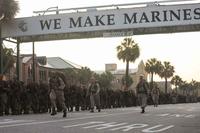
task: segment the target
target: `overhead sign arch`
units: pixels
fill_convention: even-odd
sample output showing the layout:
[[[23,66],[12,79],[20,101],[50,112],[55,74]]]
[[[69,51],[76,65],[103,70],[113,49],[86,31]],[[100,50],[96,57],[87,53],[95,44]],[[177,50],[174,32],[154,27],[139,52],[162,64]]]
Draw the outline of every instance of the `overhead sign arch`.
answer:
[[[200,3],[195,3],[193,4],[183,4],[161,5],[148,5],[129,8],[110,9],[100,10],[93,10],[81,12],[74,12],[62,14],[47,15],[19,18],[14,19],[11,23],[6,23],[2,25],[2,38],[8,38],[10,37],[19,39],[21,43],[22,42],[41,41],[71,39],[102,37],[125,36],[145,34],[166,33],[178,32],[199,31],[200,29]]]

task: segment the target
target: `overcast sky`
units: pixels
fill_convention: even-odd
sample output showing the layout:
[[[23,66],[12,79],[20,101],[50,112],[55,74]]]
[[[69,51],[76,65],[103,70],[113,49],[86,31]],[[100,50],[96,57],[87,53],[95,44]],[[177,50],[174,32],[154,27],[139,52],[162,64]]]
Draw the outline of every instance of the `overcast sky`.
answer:
[[[175,68],[176,74],[183,78],[183,80],[191,81],[193,79],[200,81],[200,55],[199,32],[188,33],[177,33],[169,34],[149,35],[133,36],[133,38],[139,45],[141,51],[139,60],[138,58],[135,63],[130,63],[130,68],[136,68],[139,62],[142,60],[146,61],[151,58],[156,58],[161,61],[169,61]],[[117,63],[119,69],[125,69],[125,63],[117,59],[117,55],[116,48],[120,44],[124,37],[117,37],[115,38],[104,38],[88,39],[56,41],[38,42],[35,43],[35,51],[38,56],[44,56],[53,57],[58,56],[82,66],[86,66],[93,70],[105,70],[105,63]],[[66,8],[78,7],[93,6],[105,5],[125,3],[132,3],[133,0],[73,0],[74,1],[68,0],[19,0],[20,11],[17,17],[29,17],[35,15],[33,12],[34,11],[44,10],[50,7]],[[21,46],[21,54],[31,54],[32,50],[32,45],[29,43],[22,43]],[[142,0],[135,0],[133,2],[142,2]],[[151,1],[149,0],[143,0],[144,2]]]

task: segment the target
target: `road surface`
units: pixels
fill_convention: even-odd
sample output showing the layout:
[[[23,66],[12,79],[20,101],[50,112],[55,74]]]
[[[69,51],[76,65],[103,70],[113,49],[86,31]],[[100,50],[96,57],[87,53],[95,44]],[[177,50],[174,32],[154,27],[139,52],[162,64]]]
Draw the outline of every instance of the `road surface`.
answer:
[[[48,114],[35,114],[12,116],[6,116],[0,117],[0,133],[200,133],[200,103],[195,103],[191,104],[183,104],[165,105],[161,105],[156,108],[152,106],[148,106],[145,114],[141,114],[139,107],[122,108],[112,109],[108,109],[102,110],[99,114],[96,110],[93,114],[87,111],[73,112],[67,114],[67,118],[62,118],[62,113],[59,113],[55,116],[51,116]]]

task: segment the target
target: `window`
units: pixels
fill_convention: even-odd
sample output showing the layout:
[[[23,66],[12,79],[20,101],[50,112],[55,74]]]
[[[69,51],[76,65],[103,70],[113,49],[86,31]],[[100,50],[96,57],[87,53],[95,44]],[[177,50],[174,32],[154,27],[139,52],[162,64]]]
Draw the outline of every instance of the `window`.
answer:
[[[41,80],[45,80],[46,82],[46,71],[44,70],[40,70],[39,73],[39,79]]]

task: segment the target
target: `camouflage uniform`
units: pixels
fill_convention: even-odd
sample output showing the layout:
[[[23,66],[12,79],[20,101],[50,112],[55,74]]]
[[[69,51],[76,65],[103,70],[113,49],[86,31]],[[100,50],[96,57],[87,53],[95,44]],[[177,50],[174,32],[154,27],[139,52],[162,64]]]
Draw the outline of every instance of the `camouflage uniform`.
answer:
[[[6,82],[4,81],[0,81],[0,116],[2,116],[6,109],[7,101],[8,100],[7,91],[5,87],[7,86],[5,86]]]
[[[90,79],[92,80],[88,87],[89,92],[90,96],[90,100],[91,108],[90,106],[91,112],[94,112],[94,107],[96,104],[96,106],[98,110],[99,113],[100,111],[100,97],[99,93],[100,91],[100,87],[98,83],[96,82],[94,78]]]
[[[54,76],[56,77],[52,77],[50,80],[50,90],[51,88],[50,97],[51,101],[53,110],[52,109],[52,114],[50,115],[55,115],[56,113],[55,108],[56,110],[57,105],[56,107],[56,99],[58,103],[62,108],[63,112],[63,117],[66,117],[66,113],[67,109],[65,103],[64,91],[65,85],[64,81],[58,76]]]
[[[152,98],[154,105],[154,107],[157,107],[159,103],[159,96],[160,92],[158,87],[156,86],[154,86],[151,92]]]
[[[39,111],[40,113],[44,113],[48,112],[48,103],[49,101],[48,96],[49,88],[47,84],[41,81],[39,87]]]
[[[143,76],[140,76],[140,80],[136,87],[137,94],[139,103],[141,107],[142,111],[140,112],[143,113],[145,112],[145,108],[147,105],[147,101],[148,91],[149,87],[148,89],[148,84],[143,78]]]
[[[21,112],[20,113],[21,109],[21,87],[20,82],[15,79],[11,82],[10,99],[11,109],[12,115],[19,115]]]

